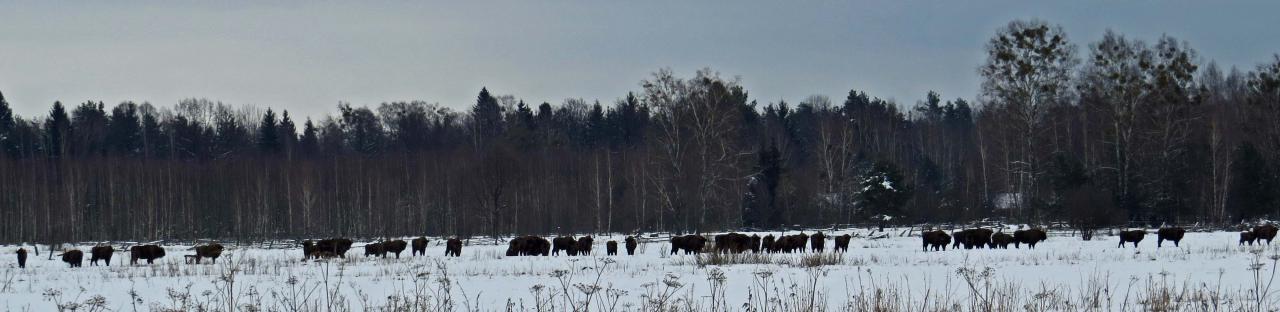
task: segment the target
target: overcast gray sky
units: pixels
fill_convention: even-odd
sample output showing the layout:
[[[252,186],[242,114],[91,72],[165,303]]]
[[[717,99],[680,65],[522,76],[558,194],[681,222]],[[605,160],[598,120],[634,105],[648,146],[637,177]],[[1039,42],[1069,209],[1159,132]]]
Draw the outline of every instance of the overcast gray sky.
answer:
[[[1063,26],[1085,56],[1087,44],[1100,38],[1107,28],[1151,42],[1164,32],[1190,42],[1204,58],[1249,70],[1280,51],[1280,2],[1152,1],[994,1],[948,1],[798,2],[792,1],[714,1],[479,1],[293,4],[153,2],[137,3],[99,2],[73,5],[62,2],[0,3],[0,90],[21,116],[43,116],[55,99],[74,104],[91,99],[114,104],[127,100],[170,106],[182,98],[197,97],[290,110],[295,116],[331,114],[339,101],[371,106],[385,101],[424,100],[457,108],[470,106],[481,86],[535,103],[575,97],[611,102],[631,91],[652,71],[666,66],[687,77],[700,67],[710,67],[726,75],[741,77],[753,99],[766,103],[781,99],[794,102],[814,93],[840,99],[852,88],[913,105],[927,90],[937,90],[946,98],[974,98],[978,88],[977,66],[983,59],[983,44],[999,26],[1017,18],[1040,18]]]

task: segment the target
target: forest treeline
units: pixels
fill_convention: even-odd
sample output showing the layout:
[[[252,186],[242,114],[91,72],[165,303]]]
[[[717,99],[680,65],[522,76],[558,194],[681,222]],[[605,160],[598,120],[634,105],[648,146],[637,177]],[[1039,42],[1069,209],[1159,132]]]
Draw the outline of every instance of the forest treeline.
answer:
[[[480,91],[471,108],[454,110],[428,101],[390,102],[371,107],[339,103],[336,115],[300,119],[284,111],[189,98],[169,107],[125,102],[110,106],[102,102],[55,103],[44,117],[16,117],[0,95],[0,241],[135,240],[208,237],[253,239],[333,236],[472,235],[654,231],[686,232],[870,222],[952,222],[994,217],[1039,224],[1062,221],[1087,229],[1130,222],[1227,224],[1280,214],[1280,55],[1247,70],[1223,69],[1200,57],[1190,44],[1170,36],[1139,39],[1112,32],[1079,48],[1059,27],[1039,20],[1019,20],[1002,27],[987,42],[979,97],[947,99],[932,91],[910,106],[854,90],[835,100],[818,94],[797,101],[757,102],[739,82],[706,68],[687,78],[662,69],[641,80],[640,87],[611,102],[568,99],[560,103],[526,103],[517,96]]]

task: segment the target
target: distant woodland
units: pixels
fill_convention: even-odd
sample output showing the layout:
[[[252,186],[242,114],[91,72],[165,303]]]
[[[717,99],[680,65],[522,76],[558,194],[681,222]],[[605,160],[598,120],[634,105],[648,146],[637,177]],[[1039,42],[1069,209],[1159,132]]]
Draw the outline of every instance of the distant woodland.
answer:
[[[640,79],[639,87],[612,100],[567,99],[560,103],[528,103],[497,88],[480,90],[468,109],[418,101],[362,106],[340,103],[332,116],[302,117],[278,109],[232,105],[205,99],[186,99],[170,106],[145,103],[54,102],[45,116],[17,117],[0,94],[0,242],[43,242],[209,238],[263,239],[339,236],[457,235],[462,236],[643,231],[704,232],[744,228],[768,229],[839,224],[899,224],[963,222],[989,218],[1034,224],[1063,223],[1087,230],[1127,224],[1233,224],[1280,214],[1280,55],[1249,69],[1222,68],[1199,56],[1191,44],[1171,36],[1139,39],[1108,31],[1098,42],[1076,43],[1059,27],[1039,20],[1019,20],[1000,28],[986,41],[986,61],[976,65],[982,84],[977,98],[949,98],[931,91],[914,103],[895,103],[855,89],[838,98],[816,95],[794,101],[758,102],[738,81],[706,68],[687,78],[664,68]]]

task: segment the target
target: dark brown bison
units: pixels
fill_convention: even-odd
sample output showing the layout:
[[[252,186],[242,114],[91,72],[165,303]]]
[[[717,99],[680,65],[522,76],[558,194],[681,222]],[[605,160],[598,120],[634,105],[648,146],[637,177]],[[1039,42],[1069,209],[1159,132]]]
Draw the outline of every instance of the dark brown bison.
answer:
[[[964,237],[965,241],[962,243],[966,249],[971,249],[976,248],[980,249],[989,246],[991,242],[991,238],[994,233],[994,230],[983,228],[976,228],[974,229],[969,229],[964,231],[965,233]]]
[[[307,241],[303,241],[302,246],[304,257],[303,261],[310,259],[317,256],[316,251],[317,253],[318,249],[313,241],[309,240],[305,240]]]
[[[1030,249],[1034,249],[1036,244],[1047,239],[1047,234],[1044,230],[1032,228],[1034,229],[1022,230],[1016,230],[1013,235],[1015,248],[1020,248],[1020,244],[1027,244]]]
[[[592,236],[583,236],[585,237],[580,237],[577,241],[575,245],[575,249],[577,250],[578,255],[590,255],[592,250],[593,240]]]
[[[194,247],[196,254],[195,261],[197,264],[201,263],[203,258],[210,258],[214,264],[221,255],[225,248],[221,245],[217,243],[213,243],[208,245],[198,246]]]
[[[946,250],[946,246],[951,243],[952,238],[950,234],[949,236],[945,231],[939,230],[935,230],[933,231],[926,231],[921,233],[923,250],[927,252],[931,249],[935,251]]]
[[[511,239],[508,244],[508,248],[506,252],[505,251],[505,256],[512,257],[517,256],[521,256],[523,252],[527,249],[525,237],[517,237]]]
[[[628,236],[624,241],[626,250],[628,255],[634,255],[634,252],[638,245],[638,242],[636,238],[632,236]]]
[[[143,259],[147,261],[147,264],[153,264],[154,260],[165,256],[165,249],[156,245],[142,245],[138,246],[132,246],[130,249],[130,265],[136,265],[138,259]]]
[[[968,234],[967,230],[962,230],[960,231],[955,231],[950,235],[953,237],[952,242],[953,240],[952,249],[959,249],[967,240],[967,234]]]
[[[383,243],[379,242],[369,243],[364,246],[364,256],[372,256],[385,257],[387,252],[385,247]]]
[[[560,251],[564,251],[569,256],[576,256],[577,253],[576,248],[577,240],[572,236],[560,236],[562,237],[557,237],[552,240],[552,255],[558,255]]]
[[[90,253],[90,262],[91,266],[96,266],[98,261],[100,260],[104,261],[105,265],[110,266],[110,260],[115,250],[112,246],[108,245],[99,245],[91,248]]]
[[[803,233],[793,235],[785,235],[774,241],[773,246],[776,252],[790,253],[797,252],[803,252],[807,249],[805,247],[809,240],[809,236]]]
[[[61,255],[62,261],[68,263],[72,268],[77,267],[81,267],[83,258],[83,252],[79,250],[73,250],[64,251]]]
[[[842,235],[834,237],[834,246],[833,251],[838,252],[847,252],[851,239],[851,235],[847,234]]]
[[[744,234],[736,233],[728,233],[714,236],[715,246],[714,245],[716,252],[725,253],[742,253],[750,249],[750,237]]]
[[[700,254],[705,246],[707,239],[700,235],[685,235],[683,236],[678,236],[670,238],[671,246],[671,254],[675,254],[679,251],[684,251],[684,254]]]
[[[820,231],[810,237],[810,244],[812,252],[817,253],[822,253],[825,249],[825,240],[826,236]]]
[[[1120,242],[1119,240],[1118,248],[1122,248],[1126,242],[1132,242],[1135,248],[1136,248],[1139,242],[1144,238],[1147,233],[1145,230],[1132,230],[1130,231],[1121,231],[1119,234]]]
[[[385,252],[394,254],[398,260],[401,252],[406,249],[408,243],[403,240],[397,240],[393,240],[387,241],[382,242]]]
[[[1256,241],[1257,239],[1260,244],[1262,240],[1266,240],[1268,245],[1271,243],[1272,239],[1274,239],[1279,229],[1273,224],[1266,224],[1264,225],[1253,227],[1253,231]]]
[[[456,238],[449,238],[446,243],[446,256],[460,257],[461,250],[463,245],[461,240]]]
[[[1240,236],[1239,243],[1240,246],[1244,246],[1246,241],[1251,247],[1256,239],[1256,235],[1251,231],[1244,231],[1240,232]]]
[[[545,239],[535,236],[524,236],[514,238],[509,242],[509,246],[506,255],[509,256],[545,256],[549,254],[551,243]]]
[[[777,250],[775,248],[774,250],[775,238],[771,233],[762,238],[761,245],[761,249],[768,253],[773,253]]]
[[[606,249],[607,255],[612,256],[617,255],[617,251],[618,247],[617,241],[613,240],[609,240],[606,244]]]
[[[758,234],[753,234],[750,239],[750,243],[749,248],[753,253],[759,253],[761,249],[761,238]]]
[[[345,258],[345,253],[350,249],[353,244],[353,240],[342,238],[336,239],[327,239],[318,241],[315,245],[314,251],[328,251],[339,257]]]
[[[1175,247],[1178,247],[1180,242],[1184,236],[1185,230],[1179,227],[1171,227],[1169,228],[1161,228],[1157,230],[1157,248],[1161,247],[1163,241],[1167,240],[1172,241],[1175,245]]]
[[[16,252],[17,255],[19,268],[25,268],[25,264],[27,259],[27,251],[23,248],[19,248]]]
[[[1007,249],[1008,245],[1014,241],[1014,237],[1012,235],[1001,232],[997,232],[999,233],[994,233],[991,237],[991,241],[988,247],[993,248]]]
[[[527,241],[530,242],[527,246],[529,250],[526,252],[528,255],[545,256],[549,256],[551,248],[551,242],[544,238],[539,237],[535,236],[529,236]]]
[[[412,240],[411,243],[412,250],[411,252],[411,256],[416,256],[420,254],[425,256],[426,252],[426,248],[429,241],[424,237],[420,237]]]

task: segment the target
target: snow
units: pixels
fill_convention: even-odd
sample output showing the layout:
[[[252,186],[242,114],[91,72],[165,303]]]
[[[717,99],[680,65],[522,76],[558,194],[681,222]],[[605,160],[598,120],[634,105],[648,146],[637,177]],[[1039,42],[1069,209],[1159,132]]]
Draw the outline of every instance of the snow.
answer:
[[[1120,297],[1124,288],[1153,281],[1218,288],[1241,293],[1254,282],[1251,263],[1260,258],[1267,264],[1260,269],[1265,278],[1273,267],[1268,257],[1280,251],[1280,245],[1260,247],[1237,246],[1238,232],[1187,233],[1180,247],[1156,247],[1156,235],[1148,235],[1137,248],[1117,248],[1115,236],[1098,235],[1090,242],[1055,232],[1035,249],[973,250],[922,251],[920,239],[904,228],[879,232],[864,229],[825,232],[828,238],[847,233],[855,235],[849,250],[836,263],[811,269],[797,265],[806,254],[769,255],[774,264],[697,265],[694,256],[667,256],[668,244],[660,237],[639,246],[636,256],[626,256],[621,236],[596,237],[594,256],[504,257],[505,246],[490,239],[471,239],[459,258],[443,258],[443,239],[433,238],[426,257],[411,257],[408,249],[399,258],[364,258],[359,241],[342,261],[302,262],[299,248],[232,247],[217,264],[185,264],[182,255],[192,253],[187,246],[166,246],[167,256],[150,265],[126,265],[128,254],[117,252],[110,266],[89,266],[87,254],[83,268],[71,268],[56,259],[50,262],[43,248],[39,257],[32,254],[25,269],[17,268],[13,255],[18,246],[0,247],[6,258],[0,264],[0,310],[53,310],[56,302],[82,302],[101,295],[110,310],[148,310],[174,306],[175,297],[217,302],[228,287],[224,273],[235,271],[233,288],[240,302],[258,302],[265,307],[285,304],[291,293],[310,290],[308,302],[324,302],[330,298],[344,298],[343,304],[356,308],[385,304],[391,296],[440,293],[441,285],[449,285],[447,295],[460,310],[463,304],[488,310],[504,310],[509,303],[528,308],[545,296],[568,288],[576,299],[588,292],[618,294],[619,306],[636,307],[673,286],[680,286],[673,296],[701,301],[713,296],[716,280],[724,283],[723,298],[733,308],[758,298],[748,294],[792,292],[812,280],[827,305],[838,306],[865,288],[902,288],[917,301],[927,292],[954,294],[956,299],[970,296],[960,269],[970,268],[969,274],[990,269],[992,278],[1016,289],[1030,291],[1043,288],[1083,290],[1093,280],[1102,279]],[[618,239],[620,256],[605,256],[605,241]],[[827,253],[831,253],[834,241],[826,241]],[[332,289],[341,296],[329,296],[325,290]],[[888,234],[888,239],[866,239]]]

